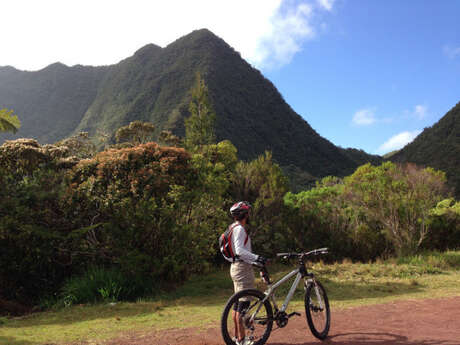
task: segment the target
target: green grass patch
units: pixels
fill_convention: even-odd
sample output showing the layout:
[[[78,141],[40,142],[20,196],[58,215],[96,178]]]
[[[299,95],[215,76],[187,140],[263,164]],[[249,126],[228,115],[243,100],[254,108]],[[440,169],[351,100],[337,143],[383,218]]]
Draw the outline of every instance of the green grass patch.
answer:
[[[66,308],[33,314],[18,318],[0,318],[0,344],[16,345],[47,344],[64,344],[84,342],[101,344],[105,340],[116,337],[126,331],[146,332],[170,328],[191,327],[217,327],[224,304],[232,293],[233,286],[229,274],[228,266],[206,275],[194,277],[178,289],[160,294],[155,298],[140,300],[135,303],[103,303],[95,305],[76,305]],[[333,310],[355,306],[419,298],[433,298],[460,295],[460,252],[449,252],[445,253],[430,253],[402,259],[393,259],[382,262],[366,263],[354,263],[347,261],[330,265],[319,262],[310,265],[311,269],[325,286],[329,296]],[[274,281],[295,268],[295,262],[290,265],[277,264],[268,268]],[[303,290],[299,287],[289,308],[291,310],[303,310]],[[287,283],[277,290],[277,299],[280,305],[291,285]],[[263,283],[257,278],[258,287],[264,289]]]

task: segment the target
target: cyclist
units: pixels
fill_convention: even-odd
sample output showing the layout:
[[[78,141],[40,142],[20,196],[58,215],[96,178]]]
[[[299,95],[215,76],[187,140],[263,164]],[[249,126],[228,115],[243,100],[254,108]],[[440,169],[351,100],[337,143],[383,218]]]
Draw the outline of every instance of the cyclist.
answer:
[[[252,207],[249,202],[241,201],[236,203],[230,208],[230,212],[235,222],[229,226],[234,229],[231,236],[231,243],[235,256],[230,269],[230,273],[234,286],[235,293],[245,289],[255,289],[253,265],[264,266],[267,260],[262,256],[252,253],[251,242],[249,235],[248,226],[250,222],[250,211]],[[237,345],[252,345],[253,341],[245,336],[245,332],[241,312],[249,306],[249,301],[241,301],[233,306],[232,316],[235,326],[235,336],[234,340]]]

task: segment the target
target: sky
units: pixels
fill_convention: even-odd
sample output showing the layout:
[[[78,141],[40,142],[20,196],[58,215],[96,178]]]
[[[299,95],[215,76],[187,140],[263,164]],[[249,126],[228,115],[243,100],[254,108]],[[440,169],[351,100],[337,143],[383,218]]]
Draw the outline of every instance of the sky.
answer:
[[[38,70],[58,61],[70,65],[105,65],[117,63],[148,43],[154,43],[163,47],[196,29],[207,28],[238,50],[244,58],[273,82],[289,105],[309,123],[319,134],[339,146],[362,149],[369,153],[382,154],[401,148],[416,137],[423,129],[435,123],[460,100],[460,0],[388,0],[382,1],[360,0],[172,0],[165,1],[145,0],[90,0],[1,0],[0,7],[2,30],[0,36],[0,66],[10,65],[23,70]]]

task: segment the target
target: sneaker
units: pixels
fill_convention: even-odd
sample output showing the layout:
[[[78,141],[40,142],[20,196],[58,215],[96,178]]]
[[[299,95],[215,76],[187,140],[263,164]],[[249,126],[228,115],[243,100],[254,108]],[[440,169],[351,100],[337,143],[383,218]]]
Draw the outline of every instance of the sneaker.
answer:
[[[241,345],[254,345],[254,341],[249,338],[250,337],[246,337],[238,344]]]

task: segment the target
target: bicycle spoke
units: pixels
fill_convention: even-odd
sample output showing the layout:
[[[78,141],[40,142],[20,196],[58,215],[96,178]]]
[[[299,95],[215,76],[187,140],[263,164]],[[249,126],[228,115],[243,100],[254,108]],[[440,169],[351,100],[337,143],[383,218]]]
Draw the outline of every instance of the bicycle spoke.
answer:
[[[307,320],[310,328],[314,336],[320,339],[324,339],[327,335],[329,330],[330,324],[330,315],[329,306],[326,293],[323,287],[319,282],[315,281],[314,283],[309,286],[306,292],[305,300],[306,312]]]
[[[235,345],[235,340],[238,336],[238,330],[241,325],[244,330],[244,335],[250,339],[256,344],[264,344],[271,331],[273,321],[271,308],[268,302],[263,302],[264,295],[260,292],[255,290],[243,290],[228,302],[222,317],[222,325],[224,338],[227,344]],[[247,295],[243,292],[248,291]],[[237,320],[238,324],[234,321]]]

